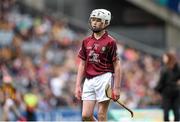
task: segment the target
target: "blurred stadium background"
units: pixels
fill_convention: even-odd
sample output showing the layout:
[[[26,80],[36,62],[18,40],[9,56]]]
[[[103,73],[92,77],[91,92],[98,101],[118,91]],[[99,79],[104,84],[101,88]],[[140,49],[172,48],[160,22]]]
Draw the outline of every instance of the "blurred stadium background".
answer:
[[[88,20],[90,12],[96,8],[104,8],[110,10],[113,16],[109,30],[112,35],[117,38],[119,51],[122,62],[123,74],[121,96],[122,101],[135,112],[135,117],[132,119],[127,111],[118,106],[117,104],[112,102],[108,114],[109,120],[126,122],[137,121],[157,122],[162,121],[161,98],[154,90],[159,78],[159,73],[161,66],[161,56],[164,51],[172,51],[179,59],[180,53],[178,51],[180,48],[180,0],[117,0],[115,1],[107,0],[21,0],[0,0],[0,83],[1,87],[0,92],[0,120],[4,120],[6,116],[9,121],[17,120],[17,112],[21,116],[25,116],[27,108],[35,112],[38,121],[77,121],[81,120],[81,103],[74,98],[74,88],[78,62],[77,54],[82,38],[90,33],[88,26]],[[15,106],[17,111],[9,110],[9,106]],[[170,118],[173,118],[172,113]]]

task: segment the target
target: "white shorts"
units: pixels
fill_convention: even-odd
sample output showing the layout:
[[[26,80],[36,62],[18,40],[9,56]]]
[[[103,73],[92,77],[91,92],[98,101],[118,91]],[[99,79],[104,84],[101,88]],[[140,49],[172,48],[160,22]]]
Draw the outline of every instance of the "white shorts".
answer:
[[[87,79],[86,77],[83,87],[82,100],[96,100],[99,102],[105,101],[110,99],[107,96],[106,98],[105,89],[107,83],[111,85],[112,77],[112,73],[108,72],[108,73],[103,74],[95,77],[91,79]]]

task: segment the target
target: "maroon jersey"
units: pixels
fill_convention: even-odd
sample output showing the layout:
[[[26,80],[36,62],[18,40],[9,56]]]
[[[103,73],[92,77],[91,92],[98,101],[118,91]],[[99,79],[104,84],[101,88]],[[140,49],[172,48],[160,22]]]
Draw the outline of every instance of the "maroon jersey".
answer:
[[[80,50],[78,56],[83,60],[86,62],[85,69],[85,74],[87,78],[91,78],[95,76],[97,76],[103,74],[107,72],[111,72],[114,73],[114,71],[113,62],[116,60],[117,56],[117,47],[115,39],[108,35],[107,31],[101,38],[97,40],[93,35],[88,37],[87,38],[83,40],[81,49]]]

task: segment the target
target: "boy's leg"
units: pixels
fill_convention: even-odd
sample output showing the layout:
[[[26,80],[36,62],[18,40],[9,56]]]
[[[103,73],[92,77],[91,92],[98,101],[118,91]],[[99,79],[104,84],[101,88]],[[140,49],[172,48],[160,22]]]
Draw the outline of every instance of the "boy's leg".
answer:
[[[98,121],[107,121],[107,116],[108,108],[110,101],[111,100],[107,100],[105,101],[99,102],[98,105]]]
[[[96,121],[95,117],[93,115],[94,110],[96,102],[95,100],[85,100],[83,101],[82,114],[82,121]]]

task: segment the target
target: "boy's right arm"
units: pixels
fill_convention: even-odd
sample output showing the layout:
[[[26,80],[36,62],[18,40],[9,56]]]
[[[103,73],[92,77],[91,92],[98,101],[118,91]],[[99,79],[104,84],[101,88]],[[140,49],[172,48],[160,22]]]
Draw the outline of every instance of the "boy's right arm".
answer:
[[[84,78],[85,66],[85,61],[81,59],[80,60],[80,64],[79,64],[77,76],[75,90],[75,96],[79,101],[81,98],[82,93],[81,86],[82,82]]]

